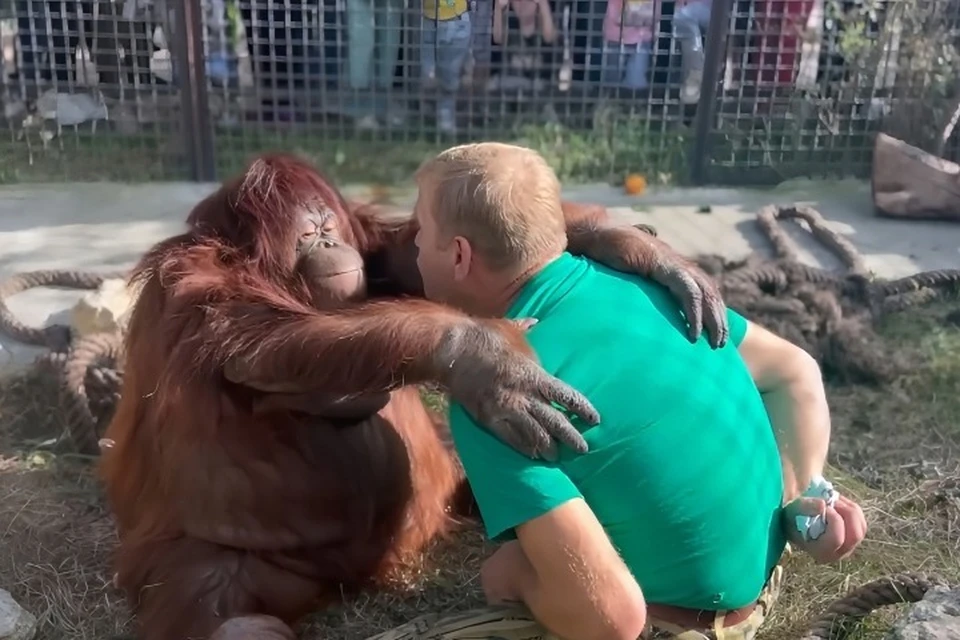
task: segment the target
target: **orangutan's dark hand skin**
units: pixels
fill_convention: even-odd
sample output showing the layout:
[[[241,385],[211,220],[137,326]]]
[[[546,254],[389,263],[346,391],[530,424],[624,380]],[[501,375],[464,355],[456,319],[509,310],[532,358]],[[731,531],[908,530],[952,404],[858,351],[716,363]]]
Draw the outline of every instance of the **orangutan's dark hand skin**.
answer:
[[[476,421],[512,447],[532,458],[557,459],[557,440],[582,454],[588,450],[587,442],[565,415],[551,405],[556,403],[592,426],[599,422],[599,414],[584,396],[568,385],[547,373],[534,359],[522,352],[532,353],[523,341],[524,325],[505,320],[479,320],[474,327],[457,327],[449,331],[436,355],[438,369],[447,373],[440,378],[452,396]]]
[[[690,261],[671,251],[657,257],[651,278],[665,286],[679,299],[683,301],[684,313],[688,323],[688,338],[695,343],[704,328],[708,334],[708,341],[713,348],[722,348],[730,337],[725,305],[720,292],[718,283]]]
[[[681,304],[688,324],[688,338],[694,343],[706,328],[710,347],[719,348],[726,344],[729,334],[726,308],[718,283],[691,261],[682,256],[645,229],[632,226],[615,226],[605,223],[587,221],[568,230],[571,252],[584,255],[616,270],[643,275],[667,287]]]

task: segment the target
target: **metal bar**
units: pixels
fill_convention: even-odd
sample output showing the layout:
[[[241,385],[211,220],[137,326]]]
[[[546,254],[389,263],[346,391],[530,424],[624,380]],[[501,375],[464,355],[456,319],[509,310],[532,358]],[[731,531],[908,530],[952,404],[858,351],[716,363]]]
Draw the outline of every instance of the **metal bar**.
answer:
[[[694,126],[695,135],[690,170],[692,183],[703,186],[707,179],[707,162],[710,151],[710,131],[716,113],[717,93],[717,85],[725,58],[724,52],[726,48],[729,26],[734,0],[713,0],[711,19],[707,32],[704,55],[705,63]]]
[[[192,178],[199,182],[216,181],[216,172],[212,130],[210,120],[202,31],[203,25],[201,10],[201,0],[176,0],[176,20],[178,29],[175,34],[176,62],[182,101],[184,143],[189,157]]]

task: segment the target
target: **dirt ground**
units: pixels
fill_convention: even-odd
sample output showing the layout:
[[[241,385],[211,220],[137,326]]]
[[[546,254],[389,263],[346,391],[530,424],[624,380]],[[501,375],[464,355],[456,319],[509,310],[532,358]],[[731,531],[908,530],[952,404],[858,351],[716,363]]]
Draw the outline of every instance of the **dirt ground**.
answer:
[[[911,310],[888,319],[880,329],[885,339],[921,355],[920,364],[907,375],[884,387],[829,386],[834,418],[831,478],[864,506],[871,527],[867,539],[854,557],[835,566],[816,566],[800,557],[789,557],[785,591],[761,637],[767,640],[796,639],[809,619],[851,588],[880,576],[906,570],[931,572],[960,581],[960,394],[960,304],[946,303],[921,310]],[[63,431],[49,383],[33,374],[5,381],[0,389],[0,585],[41,620],[39,639],[102,639],[131,635],[131,615],[110,582],[109,559],[116,537],[93,473],[92,460],[72,455],[59,439]],[[454,612],[480,603],[477,570],[488,549],[475,529],[437,548],[422,575],[403,593],[368,595],[314,616],[305,626],[302,638],[321,640],[358,640],[427,612]],[[873,614],[850,636],[861,640],[882,638],[896,609]]]

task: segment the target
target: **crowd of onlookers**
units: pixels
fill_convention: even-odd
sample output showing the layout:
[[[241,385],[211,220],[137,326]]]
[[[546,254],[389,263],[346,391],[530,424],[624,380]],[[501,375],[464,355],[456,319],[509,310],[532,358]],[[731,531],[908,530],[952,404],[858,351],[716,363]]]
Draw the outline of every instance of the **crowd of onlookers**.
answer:
[[[442,129],[453,129],[456,98],[465,91],[562,92],[573,86],[640,91],[647,89],[665,51],[679,51],[680,71],[668,80],[684,104],[697,104],[705,62],[705,35],[711,18],[712,0],[198,0],[204,10],[207,68],[212,83],[237,83],[238,25],[243,27],[253,83],[268,94],[320,84],[345,89],[358,96],[401,86],[424,86],[436,93],[436,124]],[[135,18],[128,8],[160,4],[158,0],[18,0],[14,3],[21,53],[19,63],[28,81],[44,75],[66,80],[69,54],[79,44],[91,45],[89,35],[106,16],[119,27],[100,25],[99,32],[112,31],[111,45],[91,46],[102,83],[120,82],[123,75],[143,74],[148,67],[157,24]],[[148,62],[131,65],[133,71],[118,69],[116,81],[104,71],[111,64],[116,67],[117,50],[125,50],[127,59],[143,56]],[[786,58],[786,40],[771,55]],[[156,78],[141,77],[140,83],[156,82]],[[175,0],[165,0],[165,6],[176,6]],[[814,0],[799,0],[805,6]]]
[[[352,90],[385,89],[398,81],[397,68],[417,68],[416,79],[437,92],[437,126],[445,131],[454,128],[455,101],[466,83],[482,91],[510,90],[551,91],[584,80],[604,87],[643,90],[650,85],[651,61],[662,17],[662,0],[412,0],[412,7],[403,0],[349,0],[343,11],[335,0],[330,0],[323,17],[322,55],[330,62],[318,65],[327,81]],[[682,61],[680,96],[683,103],[697,103],[704,62],[704,35],[710,20],[712,0],[676,0],[666,33],[678,42]],[[289,10],[268,9],[262,4],[241,9],[246,30],[258,36],[250,50],[262,77],[278,75],[277,50],[289,52],[302,35],[277,28],[289,19]],[[319,70],[300,68],[286,71],[292,76],[314,75]],[[586,78],[595,66],[598,78]],[[411,81],[409,71],[401,79]]]

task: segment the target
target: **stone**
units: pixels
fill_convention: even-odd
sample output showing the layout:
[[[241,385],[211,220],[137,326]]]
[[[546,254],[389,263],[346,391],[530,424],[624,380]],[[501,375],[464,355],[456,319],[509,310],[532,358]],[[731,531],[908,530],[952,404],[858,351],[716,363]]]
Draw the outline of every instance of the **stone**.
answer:
[[[887,640],[960,640],[960,588],[937,587],[927,592],[922,600],[912,605],[904,616],[897,621],[887,636]]]
[[[910,218],[960,221],[960,165],[938,157],[883,133],[876,136],[873,161],[872,184],[873,197],[876,213],[881,216],[893,218]]]
[[[0,589],[0,640],[31,640],[35,635],[37,627],[37,621],[35,616],[21,607],[7,591]]]
[[[71,325],[79,336],[84,336],[92,333],[124,331],[136,296],[135,292],[128,288],[126,280],[122,278],[106,279],[98,289],[88,292],[76,303],[71,312]]]

